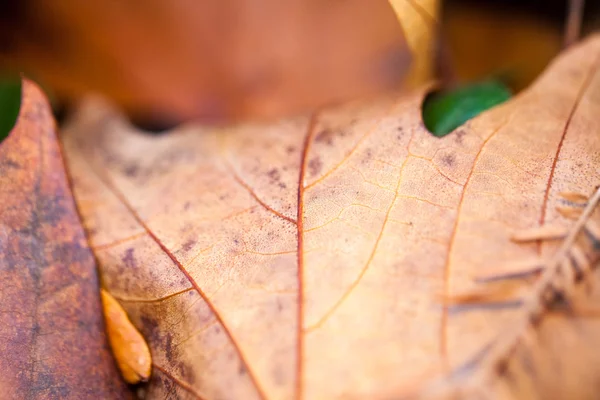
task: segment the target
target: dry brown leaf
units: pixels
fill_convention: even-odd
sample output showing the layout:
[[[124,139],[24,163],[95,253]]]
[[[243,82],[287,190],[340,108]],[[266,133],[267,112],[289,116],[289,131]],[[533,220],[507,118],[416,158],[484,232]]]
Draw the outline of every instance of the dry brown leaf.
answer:
[[[13,38],[8,47],[0,47],[0,60],[31,72],[62,96],[75,98],[92,90],[109,95],[130,111],[150,118],[158,114],[165,118],[202,117],[213,120],[235,117],[262,117],[306,110],[351,96],[397,85],[408,71],[413,53],[423,73],[414,79],[429,79],[426,73],[432,39],[432,20],[424,19],[421,10],[434,16],[437,0],[430,0],[423,6],[412,4],[420,13],[401,12],[402,28],[387,0],[347,0],[343,1],[305,0],[268,1],[230,0],[193,1],[183,0],[147,0],[142,3],[132,0],[112,2],[83,2],[75,0],[32,0],[22,7],[20,18],[9,19],[5,25],[16,25],[4,36]],[[410,50],[404,38],[410,38]]]
[[[65,174],[53,120],[47,100],[38,88],[30,82],[24,80],[22,108],[17,124],[7,139],[0,143],[0,261],[0,398],[5,399],[112,399],[128,398],[127,392],[112,359],[105,336],[94,257],[87,244],[75,207]]]
[[[424,92],[388,97],[366,104],[352,104],[269,125],[255,124],[216,130],[189,125],[157,138],[135,130],[101,100],[89,100],[65,131],[64,143],[73,180],[75,196],[103,274],[103,282],[124,307],[150,343],[155,365],[147,397],[255,399],[395,399],[419,382],[418,394],[452,396],[457,375],[466,389],[471,376],[478,378],[479,355],[531,311],[517,305],[507,308],[479,307],[449,308],[440,303],[440,292],[446,298],[473,286],[472,277],[500,274],[520,259],[551,259],[562,241],[524,244],[511,241],[512,232],[546,224],[571,228],[577,222],[560,216],[561,192],[592,193],[599,180],[600,37],[593,37],[560,57],[534,85],[509,102],[490,110],[440,140],[424,129],[419,112]],[[554,336],[552,328],[564,333],[566,341],[580,336],[568,317],[541,318],[540,337],[535,329],[517,333],[517,341],[530,343],[536,354],[522,366],[529,385],[509,394],[510,375],[486,382],[489,397],[504,398],[538,392],[550,381],[576,380],[588,360],[600,357],[589,335],[573,346],[582,356],[564,352],[563,336]],[[585,395],[593,380],[563,387]],[[434,374],[455,371],[439,385],[430,381]],[[577,247],[572,256],[581,260],[591,250]],[[570,373],[559,370],[565,361]],[[511,354],[500,354],[512,364]]]

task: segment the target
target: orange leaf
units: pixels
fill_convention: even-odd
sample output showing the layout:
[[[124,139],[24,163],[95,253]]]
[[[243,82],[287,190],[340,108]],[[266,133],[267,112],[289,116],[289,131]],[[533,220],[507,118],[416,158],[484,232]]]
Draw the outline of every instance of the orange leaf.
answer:
[[[64,141],[76,197],[106,284],[150,343],[155,365],[148,397],[276,399],[396,398],[418,383],[416,397],[470,398],[481,392],[507,399],[516,393],[525,398],[550,398],[548,387],[567,398],[587,398],[600,376],[600,353],[595,345],[599,324],[581,319],[573,326],[569,318],[549,312],[576,294],[587,299],[587,291],[572,292],[594,278],[588,271],[597,264],[590,220],[597,203],[590,201],[575,221],[561,216],[557,208],[565,204],[562,192],[591,194],[600,180],[599,159],[600,37],[596,36],[558,58],[536,83],[514,99],[483,114],[441,139],[427,133],[420,118],[424,90],[407,95],[392,95],[367,103],[354,103],[271,124],[249,124],[216,130],[190,124],[157,138],[134,129],[106,103],[90,99],[65,131]],[[516,305],[451,307],[440,302],[473,287],[472,277],[500,275],[519,260],[548,260]],[[570,233],[564,240],[520,244],[510,239],[515,231],[546,225],[562,227]],[[422,379],[435,372],[444,372],[436,382]],[[581,385],[573,384],[586,371]],[[574,273],[578,265],[588,272]],[[558,369],[564,360],[569,370]]]
[[[14,41],[0,60],[34,73],[62,96],[75,98],[94,90],[106,94],[134,113],[148,117],[181,118],[201,117],[214,120],[235,117],[263,117],[304,110],[352,96],[399,84],[410,64],[411,55],[393,10],[386,0],[356,0],[334,1],[312,0],[272,0],[257,2],[245,0],[214,0],[210,1],[162,0],[103,2],[82,2],[75,0],[45,1],[33,0],[22,13],[20,22],[10,36]]]
[[[1,398],[6,399],[92,398],[97,399],[116,399],[129,397],[114,365],[103,330],[103,323],[94,258],[88,246],[71,196],[48,102],[38,88],[29,81],[24,81],[22,107],[17,124],[7,139],[0,144],[0,261],[0,380]]]

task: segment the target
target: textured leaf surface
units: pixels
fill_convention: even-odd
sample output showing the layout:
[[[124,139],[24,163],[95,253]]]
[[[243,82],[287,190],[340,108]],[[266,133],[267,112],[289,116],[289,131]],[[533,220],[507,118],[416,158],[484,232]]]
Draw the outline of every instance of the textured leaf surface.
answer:
[[[0,144],[0,257],[0,376],[0,397],[7,399],[72,399],[95,398],[118,399],[126,397],[126,389],[116,369],[105,338],[94,258],[87,244],[73,201],[66,177],[49,105],[40,90],[30,82],[23,81],[23,103],[17,124],[7,139]]]
[[[501,273],[519,260],[550,255],[557,247],[549,244],[517,244],[510,240],[513,231],[552,223],[567,227],[574,223],[554,210],[560,205],[559,192],[591,193],[600,180],[599,158],[600,39],[595,37],[559,58],[531,88],[504,104],[483,114],[441,139],[427,133],[420,118],[424,91],[402,96],[391,96],[366,104],[352,104],[269,125],[247,125],[217,130],[190,125],[156,138],[130,128],[110,107],[98,100],[90,100],[71,123],[63,136],[76,198],[102,271],[104,284],[124,306],[150,343],[155,365],[148,397],[275,399],[394,398],[441,373],[455,371],[475,376],[480,364],[463,367],[524,314],[519,305],[456,308],[443,305],[443,299],[473,288],[473,276]],[[538,358],[526,374],[535,375]],[[547,379],[562,373],[552,368]]]

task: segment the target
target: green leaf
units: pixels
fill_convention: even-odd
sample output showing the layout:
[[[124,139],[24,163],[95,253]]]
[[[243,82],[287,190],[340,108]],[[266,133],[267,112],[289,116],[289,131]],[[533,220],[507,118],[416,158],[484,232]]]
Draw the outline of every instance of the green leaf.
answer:
[[[5,139],[13,128],[17,120],[21,104],[21,79],[8,79],[0,79],[0,141]]]
[[[482,82],[460,87],[452,90],[432,93],[426,97],[422,109],[423,120],[428,130],[438,137],[441,137],[449,133],[470,119],[491,108],[511,98],[511,93],[507,86],[497,80],[487,80]]]

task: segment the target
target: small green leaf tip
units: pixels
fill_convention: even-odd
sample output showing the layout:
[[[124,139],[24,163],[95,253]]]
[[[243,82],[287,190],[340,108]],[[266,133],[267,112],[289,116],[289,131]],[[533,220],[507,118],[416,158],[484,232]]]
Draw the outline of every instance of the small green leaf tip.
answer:
[[[425,125],[429,131],[438,137],[443,137],[470,119],[491,108],[510,99],[511,93],[509,89],[505,84],[498,80],[488,80],[460,87],[451,90],[435,92],[428,95],[423,102],[422,114]]]
[[[17,78],[10,79],[6,78],[0,78],[0,142],[6,138],[13,128],[17,120],[21,104],[21,80]]]

